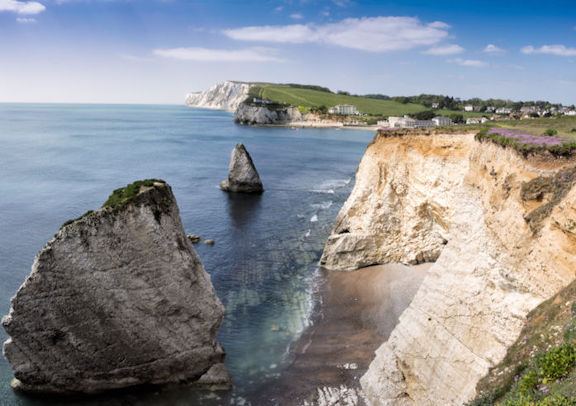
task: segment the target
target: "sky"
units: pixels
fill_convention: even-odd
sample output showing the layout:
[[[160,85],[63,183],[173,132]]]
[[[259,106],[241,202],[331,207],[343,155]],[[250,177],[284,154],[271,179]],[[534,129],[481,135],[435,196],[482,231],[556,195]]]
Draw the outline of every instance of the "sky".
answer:
[[[182,104],[187,92],[204,90],[218,82],[227,80],[314,84],[358,94],[377,93],[389,95],[443,94],[461,98],[490,97],[517,100],[546,100],[570,105],[576,103],[576,1],[490,0],[479,1],[417,0],[389,1],[355,0],[0,0],[0,102],[121,103]]]

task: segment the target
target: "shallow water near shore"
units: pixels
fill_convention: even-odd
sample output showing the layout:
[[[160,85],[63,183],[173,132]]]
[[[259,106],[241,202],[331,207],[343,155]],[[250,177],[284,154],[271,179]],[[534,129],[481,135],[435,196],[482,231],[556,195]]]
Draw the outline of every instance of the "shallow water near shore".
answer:
[[[399,264],[388,264],[368,267],[351,272],[333,271],[322,269],[318,276],[316,303],[311,319],[311,324],[291,348],[291,361],[273,387],[266,388],[259,394],[260,404],[296,405],[317,404],[319,392],[348,399],[349,404],[364,405],[359,381],[366,371],[374,357],[374,352],[390,335],[403,311],[408,307],[432,264],[410,266]]]
[[[218,339],[227,351],[226,363],[236,383],[231,393],[201,394],[185,388],[122,392],[91,399],[57,400],[14,393],[9,385],[13,373],[4,358],[0,356],[0,405],[33,405],[66,404],[91,405],[127,405],[249,404],[252,396],[262,388],[277,382],[289,361],[288,349],[309,325],[318,259],[335,217],[352,188],[354,173],[366,146],[374,136],[373,132],[347,130],[238,127],[232,123],[232,114],[174,106],[80,105],[46,105],[0,104],[0,231],[0,315],[8,314],[10,300],[29,273],[35,255],[66,220],[101,206],[113,189],[143,178],[163,178],[173,187],[186,231],[216,241],[215,245],[196,244],[196,249],[227,311]],[[237,142],[243,142],[251,154],[267,190],[262,196],[233,196],[220,191],[218,185],[227,175],[230,153]],[[0,341],[8,337],[0,328]]]

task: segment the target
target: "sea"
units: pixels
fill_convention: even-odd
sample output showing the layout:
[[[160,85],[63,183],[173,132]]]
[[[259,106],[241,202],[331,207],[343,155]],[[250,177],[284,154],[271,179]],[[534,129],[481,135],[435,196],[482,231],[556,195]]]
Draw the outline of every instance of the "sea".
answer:
[[[35,256],[65,221],[101,206],[113,190],[140,179],[161,178],[172,186],[186,231],[215,241],[214,246],[199,242],[195,247],[220,299],[226,307],[226,315],[217,338],[226,350],[226,363],[234,381],[234,390],[225,392],[201,392],[188,388],[151,388],[123,391],[90,398],[58,398],[25,395],[11,390],[12,371],[7,361],[0,356],[0,405],[249,405],[254,405],[259,393],[275,384],[292,360],[290,349],[310,324],[318,275],[318,261],[336,215],[353,187],[355,171],[367,145],[374,137],[374,132],[342,129],[303,129],[237,126],[231,113],[178,106],[155,105],[0,104],[0,315],[8,314],[10,301],[30,271]],[[226,194],[219,189],[220,182],[226,178],[231,151],[238,142],[244,143],[260,174],[266,192],[260,196]],[[0,327],[0,342],[9,338]]]

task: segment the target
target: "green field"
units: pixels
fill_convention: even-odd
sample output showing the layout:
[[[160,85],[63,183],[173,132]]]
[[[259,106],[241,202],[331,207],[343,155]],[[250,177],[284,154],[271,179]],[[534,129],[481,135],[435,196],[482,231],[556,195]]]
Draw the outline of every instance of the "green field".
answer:
[[[276,102],[289,104],[309,108],[323,105],[329,107],[341,104],[350,104],[356,106],[360,112],[372,115],[387,116],[398,116],[428,110],[425,106],[417,104],[404,104],[393,101],[373,99],[357,96],[350,96],[331,93],[308,89],[296,88],[287,85],[259,83],[257,86],[258,90],[258,97],[265,98]]]
[[[545,130],[552,129],[557,130],[559,135],[572,139],[576,138],[576,116],[564,116],[556,118],[542,118],[530,120],[501,121],[494,123],[499,127],[523,130],[535,134],[543,134]]]

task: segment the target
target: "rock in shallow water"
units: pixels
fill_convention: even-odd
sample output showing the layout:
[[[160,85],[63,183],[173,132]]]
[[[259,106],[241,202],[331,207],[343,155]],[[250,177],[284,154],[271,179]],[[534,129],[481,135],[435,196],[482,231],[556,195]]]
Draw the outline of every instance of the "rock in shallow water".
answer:
[[[102,208],[64,226],[36,257],[30,274],[13,299],[10,314],[1,321],[10,338],[4,343],[4,354],[14,370],[14,386],[22,390],[53,393],[91,393],[144,384],[189,383],[197,381],[214,365],[223,362],[224,351],[215,338],[224,315],[224,308],[216,296],[211,282],[182,226],[178,208],[170,187],[162,181],[149,180],[135,183],[115,192]]]
[[[238,143],[232,152],[231,157],[228,179],[222,182],[220,186],[222,190],[229,192],[252,193],[261,193],[264,191],[263,186],[258,173],[248,152],[242,143]]]

